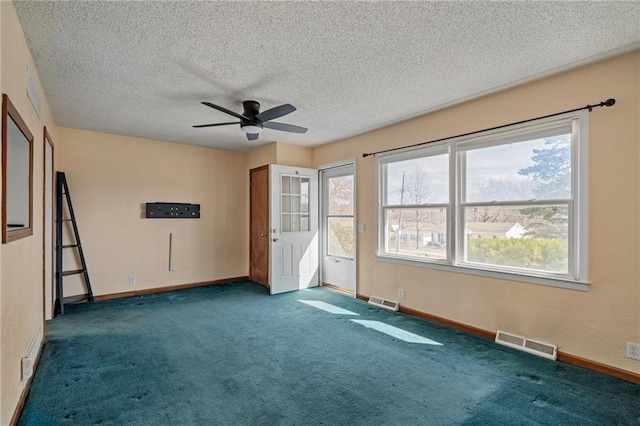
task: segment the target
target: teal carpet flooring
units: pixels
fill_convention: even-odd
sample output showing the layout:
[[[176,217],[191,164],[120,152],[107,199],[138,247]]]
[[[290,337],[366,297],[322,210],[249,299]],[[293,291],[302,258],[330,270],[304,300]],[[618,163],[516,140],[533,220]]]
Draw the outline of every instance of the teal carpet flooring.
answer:
[[[250,281],[69,306],[65,315],[47,323],[47,341],[18,425],[565,425],[640,425],[640,386],[583,369],[516,351],[468,334],[402,314],[383,310],[361,301],[318,288],[269,297],[266,289]]]

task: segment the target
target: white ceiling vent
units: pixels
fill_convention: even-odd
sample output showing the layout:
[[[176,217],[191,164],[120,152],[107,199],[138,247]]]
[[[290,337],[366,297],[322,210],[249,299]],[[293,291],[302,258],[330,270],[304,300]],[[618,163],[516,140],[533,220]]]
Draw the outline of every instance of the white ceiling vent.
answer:
[[[495,342],[507,346],[550,359],[556,360],[557,356],[557,346],[529,339],[525,337],[515,335],[498,330],[496,334]]]
[[[371,296],[368,302],[369,303],[370,303],[383,308],[395,311],[399,311],[399,303],[394,301],[388,300],[381,298]]]

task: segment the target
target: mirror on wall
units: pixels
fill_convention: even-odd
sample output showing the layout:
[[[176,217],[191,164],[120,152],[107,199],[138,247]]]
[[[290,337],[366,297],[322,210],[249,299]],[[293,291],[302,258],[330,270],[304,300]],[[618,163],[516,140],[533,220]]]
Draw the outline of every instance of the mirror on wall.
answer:
[[[33,234],[32,221],[32,209],[33,147],[33,137],[31,133],[6,94],[3,93],[2,108],[2,239],[3,244],[29,236]]]

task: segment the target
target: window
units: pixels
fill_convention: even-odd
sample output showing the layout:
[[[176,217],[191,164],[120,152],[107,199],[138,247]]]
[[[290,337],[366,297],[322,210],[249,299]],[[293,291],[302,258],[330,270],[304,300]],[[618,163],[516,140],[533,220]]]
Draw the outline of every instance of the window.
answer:
[[[282,189],[281,198],[281,228],[282,232],[298,232],[310,230],[309,217],[309,177],[283,175],[281,178]]]
[[[438,260],[448,260],[447,247],[447,229],[449,205],[449,152],[445,149],[434,149],[423,152],[420,156],[389,157],[396,160],[383,165],[384,184],[383,195],[383,251],[400,257],[423,258]]]
[[[325,203],[327,224],[326,222],[327,235],[326,250],[328,256],[341,257],[350,259],[354,259],[354,229],[355,225],[354,214],[354,174],[346,174],[348,175],[331,176],[326,179],[326,201]]]
[[[379,217],[378,256],[465,272],[546,283],[552,280],[586,283],[586,200],[587,114],[580,113],[491,132],[482,133],[472,138],[458,139],[378,156]]]

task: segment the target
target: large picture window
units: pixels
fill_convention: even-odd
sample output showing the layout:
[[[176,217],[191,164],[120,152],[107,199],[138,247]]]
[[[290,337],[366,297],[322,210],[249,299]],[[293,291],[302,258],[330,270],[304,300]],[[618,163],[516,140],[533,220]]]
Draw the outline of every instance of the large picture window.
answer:
[[[583,113],[480,134],[472,138],[456,139],[406,151],[398,151],[378,156],[379,213],[378,256],[464,272],[525,280],[535,277],[534,282],[555,280],[565,282],[586,283],[586,199],[587,115]]]

